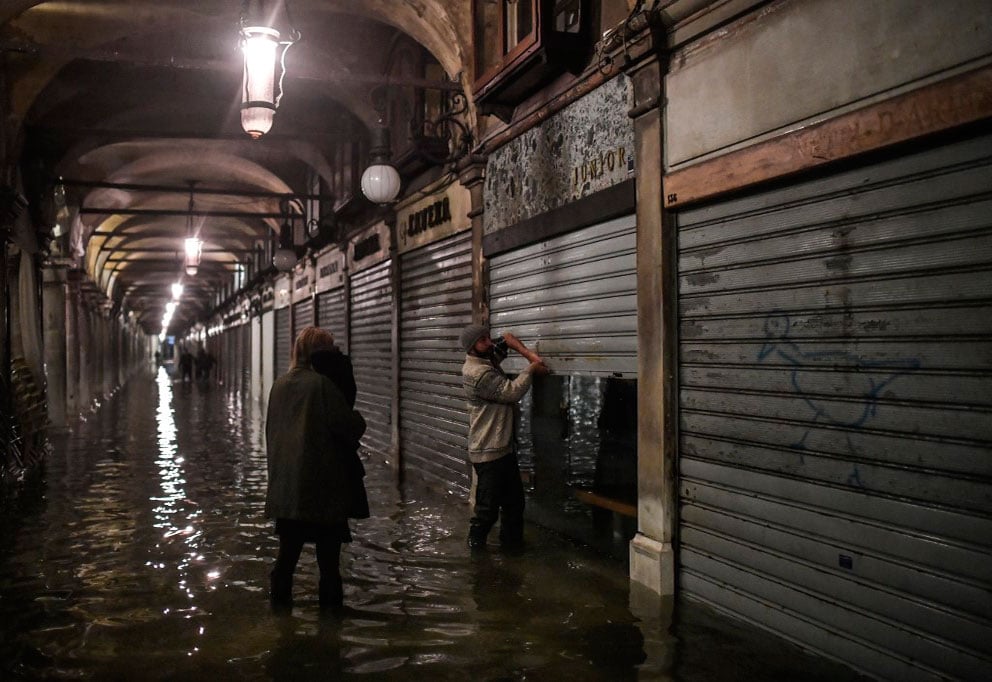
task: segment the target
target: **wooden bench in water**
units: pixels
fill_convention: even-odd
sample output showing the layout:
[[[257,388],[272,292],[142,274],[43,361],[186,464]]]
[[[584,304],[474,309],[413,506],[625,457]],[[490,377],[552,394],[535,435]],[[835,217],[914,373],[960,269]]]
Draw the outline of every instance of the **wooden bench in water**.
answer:
[[[624,516],[636,518],[637,514],[637,508],[635,504],[614,497],[610,497],[592,490],[580,488],[572,488],[573,495],[581,502],[596,507],[606,509]]]

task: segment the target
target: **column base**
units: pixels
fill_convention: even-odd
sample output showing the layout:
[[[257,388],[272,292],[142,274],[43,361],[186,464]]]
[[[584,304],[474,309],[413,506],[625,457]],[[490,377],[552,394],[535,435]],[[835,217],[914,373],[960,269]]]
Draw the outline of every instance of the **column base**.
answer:
[[[675,560],[674,551],[670,543],[662,543],[638,532],[630,544],[630,578],[631,582],[642,586],[660,595],[674,595]]]

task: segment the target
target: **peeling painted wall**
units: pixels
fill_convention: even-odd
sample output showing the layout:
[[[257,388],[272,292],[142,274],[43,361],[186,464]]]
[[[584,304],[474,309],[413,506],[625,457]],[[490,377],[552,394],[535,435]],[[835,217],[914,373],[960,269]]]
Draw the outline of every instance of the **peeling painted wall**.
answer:
[[[541,125],[528,131],[494,152],[488,159],[484,195],[484,232],[489,234],[617,184],[633,176],[634,135],[632,122],[628,115],[632,99],[632,89],[629,79],[621,75],[562,110]]]
[[[728,27],[717,41],[708,37],[674,54],[670,73],[666,76],[665,141],[666,169],[671,169],[850,110],[954,72],[977,67],[992,58],[992,14],[988,0],[947,0],[938,3],[921,0],[782,0]]]

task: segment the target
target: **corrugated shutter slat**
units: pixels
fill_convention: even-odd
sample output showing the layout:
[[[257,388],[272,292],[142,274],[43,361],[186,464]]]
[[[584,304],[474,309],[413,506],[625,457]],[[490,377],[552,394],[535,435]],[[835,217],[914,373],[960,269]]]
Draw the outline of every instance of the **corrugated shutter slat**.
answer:
[[[466,399],[461,384],[461,366],[465,360],[457,341],[460,330],[471,321],[471,232],[464,232],[402,255],[400,429],[405,464],[443,482],[450,488],[466,496],[469,486],[469,470],[466,457],[468,421]]]
[[[992,662],[992,352],[992,138],[984,137],[678,213],[681,583],[685,592],[885,678],[920,677],[939,669],[966,678]]]

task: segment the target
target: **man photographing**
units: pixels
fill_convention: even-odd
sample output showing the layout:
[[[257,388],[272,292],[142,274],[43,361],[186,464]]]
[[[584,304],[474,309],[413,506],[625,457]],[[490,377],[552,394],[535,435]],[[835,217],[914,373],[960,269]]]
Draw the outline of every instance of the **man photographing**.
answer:
[[[531,387],[533,376],[547,374],[549,370],[539,355],[530,350],[512,334],[506,333],[494,343],[487,325],[469,324],[460,333],[460,342],[467,355],[462,368],[463,385],[469,400],[469,457],[477,477],[474,513],[470,521],[468,544],[473,550],[485,547],[488,533],[500,517],[500,542],[503,547],[519,547],[523,541],[524,493],[515,449],[514,422],[516,404]],[[512,381],[499,367],[508,350],[516,351],[531,363]]]

